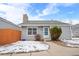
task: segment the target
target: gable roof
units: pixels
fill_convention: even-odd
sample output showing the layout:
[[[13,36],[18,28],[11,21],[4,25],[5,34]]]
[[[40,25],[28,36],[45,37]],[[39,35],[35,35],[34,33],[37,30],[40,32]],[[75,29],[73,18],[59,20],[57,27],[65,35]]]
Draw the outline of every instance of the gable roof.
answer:
[[[70,26],[70,24],[68,23],[66,23],[54,20],[50,20],[49,22],[49,20],[37,21],[30,21],[32,20],[28,21],[29,22],[19,24],[19,27],[24,26]]]
[[[63,24],[69,24],[67,23],[66,23],[54,20],[44,20],[40,21],[28,21],[29,24],[34,24],[32,23],[36,24],[40,24],[38,23],[43,24],[41,23],[46,24],[50,24],[48,23],[52,24],[53,23],[58,24],[62,23]]]
[[[11,25],[16,26],[18,27],[19,26],[15,24],[1,17],[0,16],[0,21],[2,21]]]

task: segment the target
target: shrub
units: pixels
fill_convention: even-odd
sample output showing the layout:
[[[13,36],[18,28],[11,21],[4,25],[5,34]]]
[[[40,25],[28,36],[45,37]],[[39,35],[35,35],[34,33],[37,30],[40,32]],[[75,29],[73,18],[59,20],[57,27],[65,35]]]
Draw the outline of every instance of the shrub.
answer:
[[[40,34],[36,34],[35,37],[36,42],[37,41],[41,41],[41,35]]]
[[[59,38],[62,33],[62,29],[57,26],[54,26],[54,27],[50,29],[51,39],[52,40],[59,40]]]

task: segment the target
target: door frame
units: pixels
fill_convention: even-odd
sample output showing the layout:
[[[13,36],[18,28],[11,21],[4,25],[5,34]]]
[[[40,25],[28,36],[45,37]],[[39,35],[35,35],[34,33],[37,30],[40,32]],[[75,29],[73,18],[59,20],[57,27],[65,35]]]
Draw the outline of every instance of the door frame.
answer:
[[[43,37],[45,38],[49,38],[49,27],[43,27]],[[48,28],[48,35],[45,35],[45,28]]]

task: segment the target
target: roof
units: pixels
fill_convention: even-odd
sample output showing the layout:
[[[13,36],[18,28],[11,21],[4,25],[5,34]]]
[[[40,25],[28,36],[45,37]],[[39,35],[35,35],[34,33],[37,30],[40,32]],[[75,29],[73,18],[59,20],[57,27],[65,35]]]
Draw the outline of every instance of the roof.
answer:
[[[73,31],[78,30],[79,32],[79,24],[74,24],[76,25],[72,25],[72,29]]]
[[[76,25],[71,25],[74,27],[79,27],[79,24],[74,24]]]
[[[60,25],[58,24],[65,25],[69,26],[70,24],[58,21],[54,20],[44,20],[42,21],[29,21],[26,23],[24,23],[18,24],[22,26],[25,25],[26,26],[27,24],[27,26],[31,24],[32,26],[32,24],[39,25],[39,26],[42,25],[50,25],[55,24]]]
[[[19,26],[5,19],[0,17],[0,21],[6,22],[7,23],[11,25],[17,26],[17,27]]]
[[[42,20],[44,21],[28,21],[28,23],[33,24],[33,23],[36,24],[40,24],[38,23],[43,24],[41,23],[46,24],[52,23],[50,24],[54,23],[61,24],[59,23],[66,24],[68,23],[59,22],[61,21],[51,20],[44,20],[46,21]]]

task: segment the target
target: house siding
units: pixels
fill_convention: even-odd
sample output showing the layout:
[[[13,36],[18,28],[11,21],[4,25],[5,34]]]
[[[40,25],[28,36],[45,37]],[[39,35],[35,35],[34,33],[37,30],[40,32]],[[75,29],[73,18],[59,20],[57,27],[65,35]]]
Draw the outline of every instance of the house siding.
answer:
[[[70,26],[58,26],[61,27],[62,31],[62,33],[60,37],[60,40],[70,40],[71,39],[71,35]],[[29,26],[22,28],[22,39],[31,40],[35,40],[35,37],[33,35],[29,36],[28,33],[28,27],[36,27],[34,26]],[[42,26],[36,26],[38,31],[37,33],[41,35],[43,39],[47,40],[51,40],[50,31],[49,32],[49,37],[48,38],[44,38],[43,35],[43,27],[47,27],[46,26],[40,27]],[[50,26],[49,29],[53,27],[55,26]]]
[[[32,41],[32,40],[35,40],[35,35],[28,35],[28,28],[33,28],[34,27],[37,28],[37,34],[40,34],[42,39],[45,39],[45,40],[50,40],[50,35],[49,36],[48,38],[45,38],[43,37],[43,28],[47,26],[45,26],[43,27],[43,26],[27,26],[27,27],[22,27],[21,31],[22,31],[22,35],[21,35],[22,36],[21,39],[26,39],[27,41]],[[49,28],[50,28],[50,27]],[[49,33],[50,34],[50,33]]]
[[[11,29],[9,28],[19,30],[21,29],[19,27],[14,25],[1,20],[0,21],[0,29],[5,29],[3,28],[7,29],[5,28],[9,29],[7,28]]]
[[[21,40],[25,39],[26,41],[27,39],[27,33],[26,35],[27,31],[26,33],[26,27],[22,27],[21,30]]]
[[[24,37],[23,38],[27,38],[25,37],[26,35],[28,40],[34,40],[35,39],[34,36],[28,36],[28,33],[27,35],[28,31],[27,28],[29,27],[37,27],[38,28],[37,31],[38,29],[38,34],[40,34],[41,35],[43,39],[47,40],[51,40],[50,31],[49,32],[49,37],[45,38],[44,39],[44,35],[43,28],[45,27],[49,27],[49,29],[55,26],[58,26],[62,28],[62,33],[60,37],[60,40],[65,40],[63,39],[68,40],[72,39],[71,36],[70,24],[65,23],[57,21],[28,21],[27,23],[23,23],[19,25],[22,29],[22,26],[27,27],[26,29],[22,30],[23,31],[27,33],[24,33],[23,35]]]
[[[75,24],[77,25],[72,25],[71,29],[72,27],[72,37],[76,37],[79,38],[79,24]]]
[[[43,39],[43,28],[44,27],[40,26],[38,28],[38,35],[39,33],[42,37]]]
[[[62,33],[60,37],[60,40],[71,40],[72,38],[71,37],[71,33],[70,26],[64,26],[60,27],[62,28]]]

